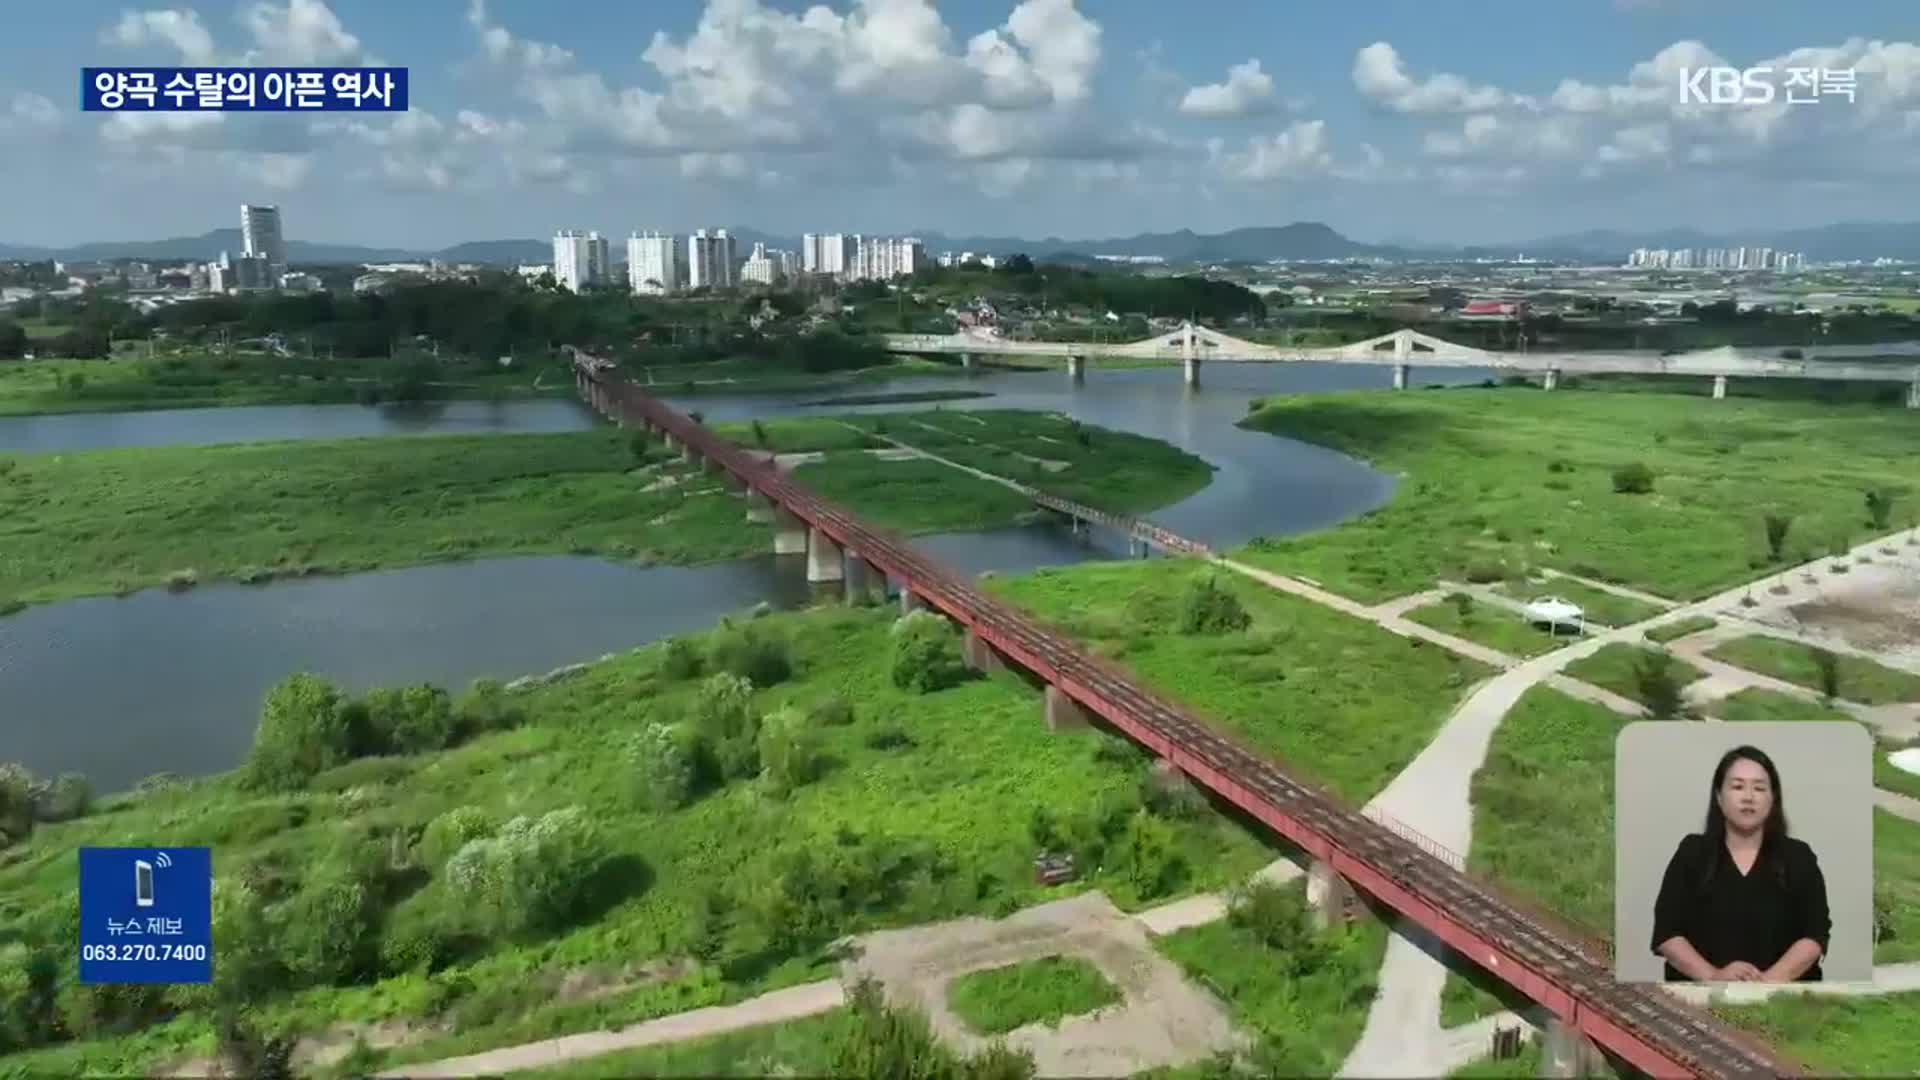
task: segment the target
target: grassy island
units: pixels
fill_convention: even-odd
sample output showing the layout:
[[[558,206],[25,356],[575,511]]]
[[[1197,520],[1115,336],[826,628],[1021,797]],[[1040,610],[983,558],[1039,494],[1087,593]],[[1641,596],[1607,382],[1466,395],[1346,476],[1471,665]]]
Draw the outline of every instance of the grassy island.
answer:
[[[1909,462],[1920,449],[1920,430],[1907,410],[1877,406],[1583,391],[1461,388],[1277,397],[1262,402],[1242,426],[1332,447],[1403,477],[1388,505],[1338,527],[1306,535],[1255,541],[1243,556],[1272,570],[1305,576],[1356,599],[1376,602],[1432,587],[1436,580],[1488,582],[1518,579],[1537,566],[1633,586],[1670,599],[1694,598],[1906,524],[1914,507]],[[1788,522],[1776,550],[1767,533],[1769,515]]]

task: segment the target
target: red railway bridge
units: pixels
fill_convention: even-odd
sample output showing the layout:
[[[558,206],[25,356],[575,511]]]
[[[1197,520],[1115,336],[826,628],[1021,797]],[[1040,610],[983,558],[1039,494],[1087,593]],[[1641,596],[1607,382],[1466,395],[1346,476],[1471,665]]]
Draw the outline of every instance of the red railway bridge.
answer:
[[[748,516],[776,522],[776,550],[791,553],[803,542],[812,580],[834,580],[844,564],[850,590],[867,582],[896,583],[903,609],[932,608],[964,627],[969,662],[981,667],[1015,664],[1044,684],[1048,724],[1066,727],[1096,716],[1292,843],[1314,861],[1314,874],[1343,887],[1357,888],[1512,986],[1551,1014],[1547,1040],[1562,1049],[1566,1066],[1592,1064],[1601,1048],[1630,1068],[1655,1077],[1739,1077],[1799,1075],[1800,1069],[1760,1040],[1654,986],[1616,982],[1607,945],[1509,897],[1410,830],[1358,811],[1264,755],[1254,752],[1031,616],[984,593],[893,535],[818,496],[631,384],[621,381],[610,363],[575,352],[578,391],[597,412],[621,425],[653,432],[748,496]]]

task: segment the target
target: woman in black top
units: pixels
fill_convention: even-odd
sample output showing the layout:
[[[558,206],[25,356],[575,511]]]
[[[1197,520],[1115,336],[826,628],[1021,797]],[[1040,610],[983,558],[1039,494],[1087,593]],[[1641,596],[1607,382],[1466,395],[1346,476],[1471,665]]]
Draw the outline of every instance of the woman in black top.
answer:
[[[1652,951],[1664,958],[1666,981],[1819,981],[1822,977],[1819,963],[1829,943],[1830,923],[1825,884],[1814,852],[1805,842],[1790,837],[1779,773],[1767,754],[1751,746],[1741,746],[1727,752],[1715,768],[1703,833],[1684,836],[1669,863],[1655,904]]]

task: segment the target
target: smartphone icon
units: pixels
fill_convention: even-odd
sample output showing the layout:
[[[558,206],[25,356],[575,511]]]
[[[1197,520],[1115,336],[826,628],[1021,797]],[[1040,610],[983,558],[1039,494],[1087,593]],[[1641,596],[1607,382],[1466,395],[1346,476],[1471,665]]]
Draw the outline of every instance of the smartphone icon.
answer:
[[[142,860],[136,860],[134,864],[136,881],[136,906],[141,907],[151,907],[154,902],[154,884],[152,863]]]

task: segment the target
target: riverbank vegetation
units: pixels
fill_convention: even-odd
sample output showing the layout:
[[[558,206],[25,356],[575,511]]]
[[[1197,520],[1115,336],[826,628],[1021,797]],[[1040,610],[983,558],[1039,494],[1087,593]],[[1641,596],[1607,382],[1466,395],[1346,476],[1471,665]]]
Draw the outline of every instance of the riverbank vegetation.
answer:
[[[1198,563],[1156,560],[1087,564],[989,580],[986,589],[1027,609],[1084,644],[1124,665],[1161,692],[1356,805],[1376,794],[1426,745],[1471,684],[1489,672],[1484,666],[1307,601],[1228,575],[1214,578]],[[1246,617],[1188,619],[1188,612],[1218,610],[1218,604],[1197,603],[1196,593],[1224,593]]]
[[[1403,476],[1390,503],[1353,521],[1314,534],[1254,541],[1243,557],[1273,570],[1308,577],[1353,598],[1374,602],[1432,587],[1435,580],[1520,581],[1538,566],[1632,586],[1666,598],[1695,598],[1865,539],[1876,530],[1863,502],[1867,491],[1891,492],[1890,528],[1908,522],[1915,497],[1904,463],[1920,450],[1920,435],[1906,410],[1779,401],[1711,401],[1664,395],[1463,388],[1278,397],[1266,400],[1242,426],[1339,449]],[[1617,491],[1614,472],[1641,463],[1653,473],[1651,492]],[[1769,542],[1769,517],[1789,524],[1777,544]]]
[[[106,450],[0,458],[0,615],[17,604],[165,586],[185,588],[222,579],[246,582],[505,554],[593,554],[649,562],[691,564],[762,554],[772,549],[771,526],[745,522],[745,506],[715,477],[686,467],[660,444],[612,430],[573,433],[392,437]],[[1002,485],[926,460],[889,461],[857,448],[879,440],[830,418],[768,422],[766,430],[796,446],[831,446],[843,451],[798,468],[797,479],[882,524],[907,532],[984,530],[1020,523],[1036,513],[1030,501]],[[1144,510],[1203,486],[1211,472],[1203,461],[1151,439],[1080,427],[1088,442],[1060,451],[1059,489],[1117,510]],[[1068,421],[996,412],[987,430],[1014,447],[1033,444]],[[755,428],[745,424],[734,433],[753,446]],[[903,427],[930,413],[888,418]],[[975,448],[980,458],[1014,451]]]
[[[216,1052],[215,1016],[242,1001],[253,1029],[306,1038],[296,1057],[378,1027],[401,1045],[359,1053],[360,1067],[437,1059],[575,1030],[612,1027],[825,976],[841,934],[966,914],[1004,914],[1064,890],[1099,887],[1125,909],[1246,878],[1274,853],[1229,818],[1158,799],[1146,756],[1110,735],[1048,733],[1036,693],[1010,674],[927,693],[893,684],[889,612],[835,608],[738,622],[692,640],[651,646],[520,693],[486,686],[452,701],[426,690],[351,698],[312,678],[289,680],[268,697],[253,761],[236,773],[114,796],[77,820],[42,826],[0,864],[0,990],[9,995],[3,1015],[43,1017],[30,1031],[13,1032],[11,1068],[68,1073],[148,1073]],[[75,847],[148,842],[158,821],[172,842],[216,847],[216,983],[211,987],[81,987],[72,980]],[[1081,881],[1054,889],[1035,884],[1032,863],[1041,841],[1076,855]]]

